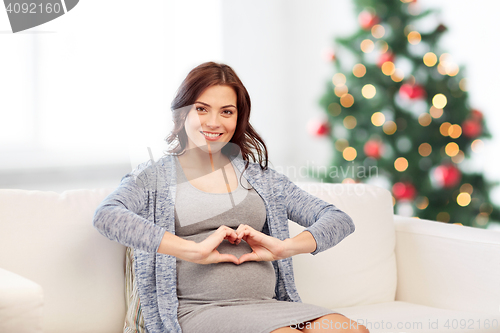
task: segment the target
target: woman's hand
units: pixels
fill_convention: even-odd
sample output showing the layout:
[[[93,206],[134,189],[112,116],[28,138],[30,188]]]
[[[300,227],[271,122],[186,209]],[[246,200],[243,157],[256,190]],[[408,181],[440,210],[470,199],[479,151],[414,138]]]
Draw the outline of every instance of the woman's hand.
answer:
[[[222,225],[213,233],[200,243],[193,242],[193,246],[192,251],[189,251],[190,254],[186,255],[186,258],[180,258],[185,260],[200,264],[209,264],[223,262],[232,262],[239,265],[239,261],[237,257],[231,254],[221,254],[216,248],[226,239],[233,244],[238,244],[241,240],[238,239],[236,232],[232,228]]]
[[[254,229],[251,226],[240,224],[236,231],[238,241],[235,243],[237,244],[243,239],[252,248],[253,252],[242,255],[239,259],[240,264],[246,261],[272,261],[287,258],[291,255],[285,242],[273,237],[267,235]]]

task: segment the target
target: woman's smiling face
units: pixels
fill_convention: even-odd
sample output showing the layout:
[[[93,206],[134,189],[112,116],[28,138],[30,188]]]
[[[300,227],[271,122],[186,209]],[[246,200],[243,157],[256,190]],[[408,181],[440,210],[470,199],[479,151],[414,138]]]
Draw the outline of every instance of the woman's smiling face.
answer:
[[[207,152],[213,153],[218,151],[223,148],[225,144],[230,141],[236,129],[237,121],[237,96],[234,90],[230,86],[220,85],[217,85],[206,88],[196,100],[186,118],[185,124],[185,129],[188,139],[188,143],[186,149],[200,148]],[[218,136],[209,134],[215,132]]]

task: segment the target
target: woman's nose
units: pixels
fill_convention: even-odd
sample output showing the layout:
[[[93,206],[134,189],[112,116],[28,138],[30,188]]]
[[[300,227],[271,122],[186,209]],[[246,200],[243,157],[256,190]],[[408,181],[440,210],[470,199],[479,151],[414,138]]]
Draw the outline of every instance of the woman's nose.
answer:
[[[217,113],[215,112],[211,112],[206,122],[206,125],[212,128],[216,128],[220,126],[220,121]]]

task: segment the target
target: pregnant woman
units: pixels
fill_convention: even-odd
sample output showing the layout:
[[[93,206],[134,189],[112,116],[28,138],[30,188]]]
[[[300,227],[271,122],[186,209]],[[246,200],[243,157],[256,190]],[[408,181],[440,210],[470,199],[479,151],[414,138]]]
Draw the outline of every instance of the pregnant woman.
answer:
[[[352,219],[341,210],[299,188],[285,176],[268,167],[267,151],[265,143],[249,123],[251,103],[248,93],[235,72],[228,65],[209,62],[195,67],[183,81],[172,104],[174,128],[166,140],[170,145],[168,152],[156,162],[151,159],[123,177],[120,186],[99,205],[94,216],[94,225],[104,236],[134,249],[134,274],[145,332],[222,333],[245,332],[251,333],[288,332],[369,332],[365,327],[330,309],[301,302],[294,283],[291,256],[302,253],[316,254],[332,247],[354,231]],[[288,219],[307,228],[298,235],[289,239]]]

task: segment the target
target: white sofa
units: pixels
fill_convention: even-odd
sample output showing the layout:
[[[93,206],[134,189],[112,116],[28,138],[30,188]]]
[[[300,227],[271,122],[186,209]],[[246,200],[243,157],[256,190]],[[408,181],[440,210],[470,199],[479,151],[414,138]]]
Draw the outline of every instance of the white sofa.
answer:
[[[356,231],[336,246],[315,256],[304,254],[293,257],[296,283],[303,301],[331,308],[364,325],[372,332],[500,332],[500,232],[484,230],[462,226],[393,215],[392,197],[389,191],[372,185],[343,184],[297,183],[304,189],[334,204],[352,217],[356,226]],[[124,274],[125,247],[102,236],[91,224],[95,207],[114,189],[69,190],[63,193],[17,190],[0,190],[0,333],[115,333],[122,332],[125,311]],[[291,237],[300,232],[302,227],[290,221]]]

